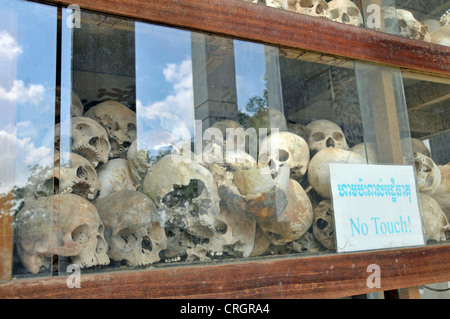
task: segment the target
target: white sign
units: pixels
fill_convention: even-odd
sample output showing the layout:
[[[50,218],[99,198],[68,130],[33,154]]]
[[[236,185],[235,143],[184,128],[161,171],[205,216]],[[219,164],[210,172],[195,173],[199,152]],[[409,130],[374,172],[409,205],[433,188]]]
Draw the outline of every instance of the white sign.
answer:
[[[336,234],[337,252],[345,252],[411,246],[425,245],[421,216],[416,191],[413,166],[344,164],[330,163],[330,170],[331,188],[334,211]]]

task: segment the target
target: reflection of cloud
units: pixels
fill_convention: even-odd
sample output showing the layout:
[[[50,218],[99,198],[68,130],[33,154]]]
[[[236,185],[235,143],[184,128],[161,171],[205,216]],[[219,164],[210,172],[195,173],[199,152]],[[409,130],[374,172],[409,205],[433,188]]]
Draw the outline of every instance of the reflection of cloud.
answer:
[[[4,100],[12,102],[22,102],[34,104],[36,105],[42,102],[44,97],[45,89],[42,85],[36,85],[32,84],[28,87],[26,87],[22,80],[14,80],[11,90],[8,91],[4,88],[0,86],[0,100]]]
[[[193,128],[193,92],[192,69],[192,64],[191,60],[185,60],[178,64],[167,64],[163,72],[165,80],[172,84],[173,91],[164,100],[155,102],[145,106],[141,101],[137,100],[137,110],[139,118],[146,127],[165,129],[171,131],[180,125],[180,121],[183,121],[188,127]]]
[[[0,186],[0,193],[7,192],[14,186],[24,186],[30,176],[30,166],[37,164],[43,167],[53,164],[52,152],[51,148],[42,146],[37,148],[30,140],[30,138],[25,138],[21,139],[17,138],[15,133],[9,133],[3,130],[0,130],[0,145],[2,145],[3,150],[0,154],[0,163],[3,163],[0,167],[0,180],[2,184]]]
[[[16,39],[10,35],[7,31],[1,31],[0,34],[0,58],[5,58],[9,60],[11,60],[15,58],[18,54],[22,53],[22,49],[18,46]]]

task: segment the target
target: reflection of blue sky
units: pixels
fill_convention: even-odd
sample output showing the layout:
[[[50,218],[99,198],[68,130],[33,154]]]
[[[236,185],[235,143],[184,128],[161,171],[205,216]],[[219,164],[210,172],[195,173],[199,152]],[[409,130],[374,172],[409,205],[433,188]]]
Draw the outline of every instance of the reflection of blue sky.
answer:
[[[153,132],[164,130],[171,133],[176,129],[188,131],[190,136],[194,136],[194,115],[191,46],[191,34],[187,31],[142,23],[136,23],[136,79],[138,130],[139,143],[149,144],[143,139],[144,135],[150,138]],[[235,41],[236,78],[238,102],[238,108],[244,112],[249,99],[256,95],[263,96],[265,85],[264,75],[265,69],[264,46],[242,41]],[[169,136],[165,134],[161,136]]]
[[[242,112],[246,112],[245,109],[250,98],[254,96],[258,96],[263,97],[266,82],[264,78],[266,70],[265,62],[264,45],[248,42],[235,40],[234,43],[235,54],[236,74],[237,95],[238,103],[238,109]]]
[[[11,177],[11,170],[15,171],[15,185],[23,184],[29,173],[27,166],[37,164],[48,164],[52,154],[54,113],[56,45],[56,8],[24,1],[2,0],[0,4],[0,71],[0,108],[2,115],[0,119],[0,144],[8,146],[10,151],[0,155],[3,166],[0,170],[0,192],[4,191],[6,187],[11,187],[11,180],[7,181],[7,176]]]

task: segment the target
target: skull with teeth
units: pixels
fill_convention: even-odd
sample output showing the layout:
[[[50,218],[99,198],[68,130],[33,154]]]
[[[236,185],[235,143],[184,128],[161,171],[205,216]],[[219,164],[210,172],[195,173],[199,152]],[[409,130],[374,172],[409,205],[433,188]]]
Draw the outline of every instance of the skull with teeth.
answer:
[[[129,266],[145,266],[160,261],[159,255],[162,250],[167,248],[167,238],[164,229],[160,223],[160,218],[157,214],[156,207],[152,200],[145,195],[139,192],[131,190],[122,190],[113,193],[99,200],[96,204],[99,213],[105,225],[105,237],[110,247],[108,254],[111,259],[117,261],[126,261]]]
[[[75,153],[69,153],[66,159],[64,155],[61,160],[59,152],[55,154],[55,161],[54,165],[55,169],[54,177],[57,182],[56,187],[59,188],[55,191],[63,194],[64,193],[73,193],[92,201],[97,197],[101,190],[101,185],[98,179],[96,171],[87,159]]]
[[[346,24],[362,27],[363,25],[363,19],[361,13],[359,9],[352,1],[348,0],[333,0],[328,3],[330,10],[331,20]]]
[[[125,158],[128,150],[131,144],[136,138],[136,113],[119,102],[113,101],[107,101],[99,104],[88,110],[84,115],[98,122],[106,130],[111,146],[109,157],[114,158],[120,157]]]
[[[308,144],[311,152],[311,156],[323,149],[331,147],[334,147],[346,150],[350,149],[349,148],[345,136],[341,128],[335,123],[331,121],[327,120],[317,120],[308,124],[306,127],[309,131]]]
[[[43,197],[27,202],[15,217],[15,225],[17,240],[18,254],[26,269],[32,273],[37,273],[43,268],[48,268],[51,264],[53,255],[70,258],[71,262],[82,267],[90,267],[98,265],[107,265],[110,261],[106,254],[107,246],[103,233],[104,227],[102,222],[94,205],[85,199],[75,194],[59,194],[61,195]]]
[[[94,168],[101,164],[108,162],[108,155],[110,151],[110,144],[105,129],[92,119],[85,117],[71,117],[71,151],[87,158]]]

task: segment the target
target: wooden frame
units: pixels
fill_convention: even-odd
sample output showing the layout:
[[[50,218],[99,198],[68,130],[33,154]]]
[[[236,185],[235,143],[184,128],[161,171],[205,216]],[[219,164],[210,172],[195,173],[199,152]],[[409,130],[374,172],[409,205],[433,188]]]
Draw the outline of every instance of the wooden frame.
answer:
[[[82,275],[81,283],[83,289],[68,289],[65,277],[21,279],[0,283],[0,298],[7,298],[181,298],[333,298],[409,287],[450,280],[450,245],[443,244],[424,247],[346,254],[268,257],[233,261],[233,263],[174,266],[143,270],[121,271]],[[350,26],[237,0],[166,0],[76,0],[77,4],[82,8],[129,18],[246,40],[288,48],[306,50],[373,63],[446,78],[450,78],[450,48],[428,43],[411,40],[374,31]],[[381,288],[369,288],[367,284],[367,266],[377,264],[381,270]],[[40,2],[65,6],[75,2],[68,0],[49,0]]]

